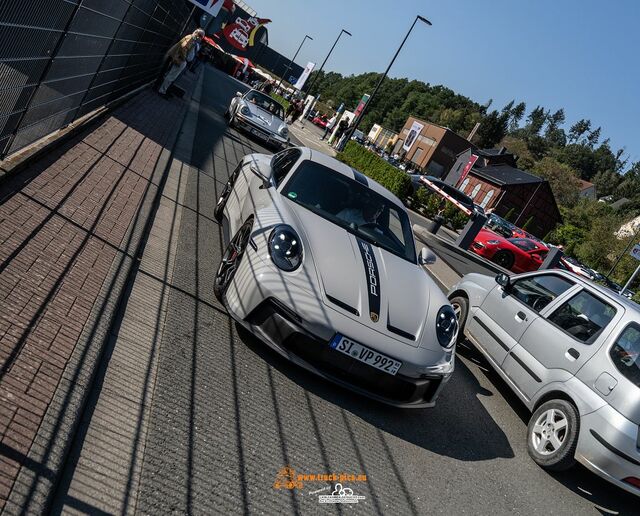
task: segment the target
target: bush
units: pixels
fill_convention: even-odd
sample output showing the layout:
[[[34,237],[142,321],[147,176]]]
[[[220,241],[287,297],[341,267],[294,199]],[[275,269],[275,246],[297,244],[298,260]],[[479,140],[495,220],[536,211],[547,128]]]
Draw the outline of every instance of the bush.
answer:
[[[285,99],[281,96],[275,93],[271,93],[270,96],[281,104],[285,110],[285,111],[289,108],[290,102]]]
[[[413,189],[410,177],[402,171],[394,167],[375,154],[367,150],[363,147],[353,141],[349,141],[343,151],[337,155],[337,159],[359,171],[376,181],[395,195],[404,202],[413,193]]]

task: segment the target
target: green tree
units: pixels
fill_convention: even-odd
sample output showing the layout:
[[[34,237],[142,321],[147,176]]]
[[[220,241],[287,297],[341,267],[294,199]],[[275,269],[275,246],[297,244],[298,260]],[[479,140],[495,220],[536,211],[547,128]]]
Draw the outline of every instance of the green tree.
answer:
[[[477,133],[477,145],[481,148],[492,148],[506,136],[509,114],[504,112],[500,113],[498,111],[494,110],[484,117],[481,122],[481,125]]]
[[[535,160],[529,149],[525,140],[508,135],[500,142],[500,145],[506,147],[508,151],[517,156],[517,166],[523,170],[531,170],[535,164]]]
[[[547,156],[535,164],[532,170],[535,174],[549,181],[550,186],[558,203],[569,207],[575,205],[578,200],[579,194],[579,185],[578,178],[574,170],[567,165],[559,162],[553,158]]]
[[[612,195],[616,193],[619,186],[622,181],[622,177],[617,173],[612,170],[606,170],[597,172],[591,181],[594,183],[598,197],[600,197]]]
[[[570,129],[568,139],[569,143],[578,143],[584,134],[590,131],[591,125],[591,120],[582,119],[572,125]]]
[[[512,108],[510,114],[509,127],[509,131],[512,132],[516,130],[526,111],[526,106],[525,102],[521,102]]]
[[[538,135],[542,129],[544,125],[547,120],[548,114],[541,105],[533,109],[527,118],[527,123],[525,127],[525,131],[530,135]]]

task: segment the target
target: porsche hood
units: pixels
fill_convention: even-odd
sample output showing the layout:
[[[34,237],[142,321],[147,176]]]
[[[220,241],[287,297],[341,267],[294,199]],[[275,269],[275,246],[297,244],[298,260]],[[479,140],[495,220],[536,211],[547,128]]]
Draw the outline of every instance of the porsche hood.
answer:
[[[362,239],[341,227],[323,219],[302,207],[292,203],[288,205],[299,220],[298,228],[312,228],[312,231],[303,230],[303,237],[306,242],[316,269],[324,303],[329,306],[360,322],[407,344],[418,348],[428,315],[432,290],[439,291],[424,271],[417,266]]]

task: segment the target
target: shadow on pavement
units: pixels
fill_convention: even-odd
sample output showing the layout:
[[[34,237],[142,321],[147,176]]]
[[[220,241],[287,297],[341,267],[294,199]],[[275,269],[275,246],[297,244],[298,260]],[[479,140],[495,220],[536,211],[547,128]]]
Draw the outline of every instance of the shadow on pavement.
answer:
[[[603,480],[580,464],[576,464],[572,469],[562,472],[545,472],[551,477],[576,494],[592,503],[603,514],[628,514],[637,513],[638,499],[629,493]],[[457,346],[457,354],[462,357],[475,363],[481,371],[518,417],[527,425],[530,418],[530,413],[526,407],[507,384],[489,364],[481,353],[466,339],[465,341]],[[524,428],[521,437],[524,444],[526,437]],[[457,364],[458,368],[462,362],[458,360]]]
[[[497,458],[512,458],[514,454],[504,434],[482,405],[478,396],[492,396],[491,392],[481,387],[476,378],[462,362],[458,361],[453,379],[445,386],[435,408],[419,410],[394,408],[340,388],[287,361],[269,349],[259,340],[241,327],[237,326],[238,333],[242,341],[257,355],[301,387],[363,419],[377,428],[434,453],[465,461],[476,461]]]

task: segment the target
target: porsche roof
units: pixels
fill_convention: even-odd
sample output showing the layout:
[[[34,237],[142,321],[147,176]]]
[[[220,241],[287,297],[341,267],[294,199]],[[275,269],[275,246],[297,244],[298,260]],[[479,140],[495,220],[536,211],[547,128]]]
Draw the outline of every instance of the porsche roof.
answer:
[[[367,176],[363,173],[334,158],[328,156],[318,151],[313,150],[307,147],[300,147],[302,154],[302,159],[306,159],[318,163],[338,172],[367,186],[371,189],[399,206],[403,207],[404,205],[401,200],[377,182]]]

